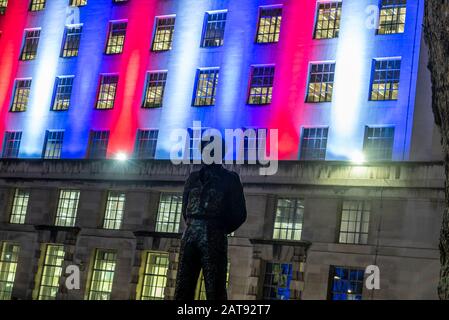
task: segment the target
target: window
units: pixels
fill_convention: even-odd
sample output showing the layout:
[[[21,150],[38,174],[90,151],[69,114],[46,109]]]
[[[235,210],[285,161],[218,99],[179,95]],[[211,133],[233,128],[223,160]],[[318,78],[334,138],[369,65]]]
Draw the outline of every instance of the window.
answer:
[[[106,54],[119,54],[123,52],[123,49],[126,35],[127,23],[126,21],[120,21],[118,22],[110,22],[108,39],[106,49]]]
[[[196,79],[196,86],[195,93],[193,101],[193,106],[211,106],[215,104],[216,92],[217,87],[218,83],[219,72],[219,68],[209,68],[205,69],[198,69]]]
[[[0,300],[10,300],[12,295],[17,266],[20,247],[16,244],[8,242],[2,242],[0,249]]]
[[[407,0],[382,0],[381,3],[379,22],[379,25],[377,33],[381,35],[388,34],[393,34],[404,33],[405,29],[406,14],[407,8]]]
[[[77,24],[79,25],[70,25],[65,27],[64,44],[62,50],[61,56],[66,58],[78,56],[80,44],[83,25],[81,24]]]
[[[15,190],[11,212],[9,222],[12,224],[24,224],[27,212],[30,193],[28,191],[21,189],[17,188]]]
[[[323,102],[332,102],[333,86],[335,70],[335,63],[320,63],[318,64],[311,64],[307,97],[306,102],[314,103]]]
[[[162,193],[160,197],[159,207],[158,212],[156,224],[156,232],[163,232],[176,233],[179,231],[179,227],[181,215],[182,203],[182,195],[178,194]]]
[[[373,71],[371,83],[371,91],[370,100],[377,101],[394,100],[398,100],[400,77],[401,59],[381,59],[373,61]]]
[[[251,74],[250,89],[248,101],[249,104],[256,105],[270,104],[272,100],[273,87],[275,67],[272,65],[268,65],[264,66],[253,66]]]
[[[137,132],[137,136],[135,148],[135,158],[140,159],[155,159],[156,150],[158,135],[159,130],[143,130],[139,129]]]
[[[29,10],[32,11],[39,11],[44,9],[46,4],[46,0],[31,0],[30,6]]]
[[[54,100],[52,104],[52,111],[61,111],[68,110],[70,105],[73,85],[74,76],[60,76],[56,78]]]
[[[342,207],[339,241],[340,243],[355,244],[367,244],[369,227],[370,211],[371,209],[369,201],[344,201]]]
[[[117,89],[118,79],[118,75],[100,75],[100,82],[99,89],[96,106],[96,109],[112,109],[114,106],[115,98]]]
[[[279,41],[280,31],[282,19],[282,7],[277,6],[273,7],[272,6],[268,7],[259,7],[259,21],[256,42],[259,43],[275,43]]]
[[[265,270],[265,274],[263,286],[263,300],[289,300],[291,295],[291,291],[290,287],[292,279],[293,273],[292,268],[292,264],[286,263],[266,263]]]
[[[30,94],[32,81],[31,79],[16,79],[15,82],[13,98],[11,108],[11,112],[22,112],[26,111],[29,101]]]
[[[87,0],[70,0],[70,6],[82,6],[87,5]]]
[[[111,295],[116,263],[117,256],[116,251],[112,250],[108,250],[96,249],[92,269],[89,288],[87,292],[87,300],[109,300]]]
[[[5,158],[18,158],[19,154],[20,145],[22,134],[22,132],[18,131],[14,131],[16,132],[5,132],[5,135],[3,147],[3,152],[2,157]]]
[[[154,51],[164,51],[171,50],[172,46],[174,30],[176,16],[165,16],[163,17],[157,17],[155,22],[156,28],[153,40],[152,49]]]
[[[125,193],[113,191],[109,191],[107,200],[105,213],[104,217],[103,228],[106,229],[112,229],[119,230],[121,227],[124,213],[125,199]]]
[[[55,226],[70,227],[74,227],[75,225],[77,214],[80,192],[79,190],[60,190],[57,210],[55,222]]]
[[[25,30],[25,34],[21,53],[20,60],[24,61],[28,60],[32,60],[36,58],[39,41],[41,29],[31,29],[29,30]]]
[[[42,272],[40,281],[38,289],[37,300],[55,300],[57,294],[59,290],[60,282],[65,254],[64,247],[63,245],[57,245],[49,244],[45,245],[45,249],[43,259],[41,263],[42,268]]]
[[[46,134],[43,154],[43,158],[46,159],[60,159],[61,157],[62,147],[63,143],[64,131],[47,131]]]
[[[294,199],[280,198],[277,202],[273,236],[273,239],[290,240],[301,240],[302,227],[303,223],[304,207],[303,201],[299,199]]]
[[[392,160],[392,153],[394,138],[394,134],[395,130],[394,127],[366,127],[365,129],[364,148],[364,154],[367,159],[372,161],[379,160]]]
[[[328,137],[328,128],[303,128],[302,133],[301,145],[300,160],[325,160],[326,156],[327,143]]]
[[[362,300],[362,295],[364,275],[364,269],[348,268],[345,267],[331,266],[330,271],[330,281],[329,300]]]
[[[165,88],[167,78],[167,74],[166,70],[161,72],[149,72],[147,75],[145,95],[143,103],[143,107],[146,108],[162,107],[163,100]]]
[[[106,158],[108,144],[109,136],[109,131],[91,131],[89,139],[88,158],[93,159],[102,159]]]
[[[318,3],[317,21],[316,22],[314,37],[316,39],[329,39],[338,37],[340,28],[340,23],[342,7],[342,2],[326,2],[324,3]]]
[[[227,10],[222,11],[212,12],[206,12],[205,18],[204,29],[202,39],[202,47],[218,47],[223,45],[227,14]]]
[[[265,156],[267,144],[267,128],[256,128],[258,129],[249,128],[242,129],[244,133],[243,148],[243,160],[249,163],[253,163],[260,158],[260,154]],[[241,160],[240,149],[238,155],[239,155],[238,160]]]
[[[8,0],[0,0],[0,15],[1,15],[5,14],[7,6],[8,6]]]
[[[169,254],[161,252],[146,252],[145,255],[142,267],[142,273],[140,295],[138,295],[138,300],[164,300],[165,296],[165,289],[167,281],[167,276],[169,264]]]

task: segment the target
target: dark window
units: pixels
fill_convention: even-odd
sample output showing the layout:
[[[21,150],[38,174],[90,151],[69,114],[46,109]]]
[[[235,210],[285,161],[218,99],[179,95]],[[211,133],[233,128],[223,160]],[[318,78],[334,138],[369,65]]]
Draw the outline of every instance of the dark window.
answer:
[[[155,159],[156,150],[158,135],[158,130],[142,130],[138,129],[137,134],[135,149],[135,157],[138,159]]]
[[[31,0],[30,6],[29,10],[32,11],[39,11],[44,9],[46,4],[46,0]]]
[[[64,131],[47,131],[46,134],[44,149],[43,154],[43,158],[48,159],[60,159],[62,150],[63,143]]]
[[[275,43],[279,41],[280,33],[282,18],[282,7],[261,7],[259,10],[259,19],[256,43]]]
[[[379,22],[378,34],[391,34],[404,33],[405,27],[407,4],[407,0],[382,0],[381,2]]]
[[[100,75],[100,82],[99,89],[96,106],[96,109],[112,109],[114,106],[115,99],[118,81],[118,75]]]
[[[314,37],[316,39],[327,39],[334,38],[338,37],[340,28],[340,23],[342,6],[342,2],[327,2],[325,3],[318,3],[317,21],[316,22]]]
[[[146,84],[145,95],[143,103],[143,107],[146,108],[162,107],[163,99],[165,88],[167,77],[167,72],[149,72],[147,76],[147,80]]]
[[[106,54],[119,54],[123,52],[123,49],[126,35],[127,25],[127,21],[121,21],[119,22],[110,22],[108,39],[106,49]]]
[[[10,132],[6,131],[5,134],[3,148],[3,152],[2,157],[5,158],[18,158],[19,154],[20,144],[22,135],[21,131]]]
[[[52,110],[57,111],[68,110],[70,105],[74,76],[61,76],[56,78],[54,101],[52,105]]]
[[[227,11],[221,11],[217,12],[207,12],[205,18],[205,23],[202,42],[202,47],[218,47],[223,45],[224,41],[225,26],[226,26]]]
[[[369,160],[391,160],[394,140],[394,134],[395,130],[394,127],[366,127],[365,131],[364,146],[364,153],[368,161]]]
[[[70,26],[66,26],[65,30],[64,43],[62,51],[62,57],[73,57],[78,56],[81,37],[83,25],[72,25]]]
[[[156,28],[153,41],[152,50],[155,51],[164,51],[171,50],[173,38],[175,22],[176,16],[168,16],[166,17],[156,17]]]
[[[362,295],[364,275],[364,270],[362,269],[350,268],[334,266],[331,266],[330,271],[330,281],[329,300],[362,300]]]
[[[263,286],[263,300],[289,300],[291,297],[291,291],[290,286],[292,281],[293,275],[292,264],[288,263],[266,263],[265,274]]]
[[[371,94],[370,99],[374,101],[394,100],[398,99],[400,79],[401,59],[382,59],[380,60],[374,60],[373,64],[374,64],[372,77],[371,90]]]
[[[328,128],[304,128],[301,141],[301,145],[300,160],[325,160],[326,156],[327,143],[328,137]]]
[[[28,104],[30,95],[32,79],[19,79],[15,81],[14,93],[11,108],[11,112],[21,112],[26,111]]]
[[[250,104],[260,105],[265,104],[270,104],[272,100],[274,77],[275,67],[271,65],[272,66],[253,66],[252,69],[249,95],[248,102]]]
[[[36,58],[40,35],[41,30],[39,29],[34,29],[30,30],[25,30],[25,34],[21,53],[20,60],[24,61],[28,60],[32,60]]]
[[[319,64],[312,64],[309,77],[309,81],[307,97],[306,101],[311,103],[326,102],[331,102],[332,100],[334,80],[335,70],[335,63],[321,63]]]
[[[93,159],[105,159],[107,154],[107,150],[109,137],[109,131],[91,131],[89,140],[88,157],[88,158]]]
[[[215,104],[216,93],[218,82],[219,72],[219,68],[211,68],[207,69],[199,69],[197,72],[195,93],[193,101],[193,106],[210,106]]]

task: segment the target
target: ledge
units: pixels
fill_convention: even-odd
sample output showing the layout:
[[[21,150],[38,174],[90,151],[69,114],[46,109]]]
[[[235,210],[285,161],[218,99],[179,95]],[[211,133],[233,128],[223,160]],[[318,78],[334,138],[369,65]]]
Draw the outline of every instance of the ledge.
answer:
[[[292,240],[287,240],[267,239],[250,239],[251,244],[274,245],[288,246],[299,247],[304,247],[307,251],[311,244],[313,244],[309,241],[303,240],[294,241]]]

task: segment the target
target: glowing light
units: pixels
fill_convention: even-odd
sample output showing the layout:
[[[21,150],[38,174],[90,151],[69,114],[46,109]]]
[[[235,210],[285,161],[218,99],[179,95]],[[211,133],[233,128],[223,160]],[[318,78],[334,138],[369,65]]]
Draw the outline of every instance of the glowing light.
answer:
[[[352,163],[360,165],[365,163],[366,162],[366,158],[364,154],[361,152],[354,152],[351,158],[351,161]]]
[[[128,155],[126,153],[122,152],[118,152],[115,156],[115,159],[119,161],[127,161],[128,159]]]

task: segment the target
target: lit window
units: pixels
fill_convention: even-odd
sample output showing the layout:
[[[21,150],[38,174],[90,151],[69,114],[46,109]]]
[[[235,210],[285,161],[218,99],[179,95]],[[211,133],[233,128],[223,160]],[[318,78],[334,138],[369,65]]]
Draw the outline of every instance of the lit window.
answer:
[[[340,23],[342,7],[342,2],[326,2],[324,3],[318,3],[317,21],[316,23],[314,37],[316,39],[329,39],[338,37],[340,28]]]
[[[381,2],[379,22],[379,27],[377,33],[382,35],[385,34],[391,34],[404,33],[405,27],[407,4],[407,0],[382,0]]]
[[[167,281],[167,276],[169,264],[169,254],[160,252],[146,252],[142,267],[142,272],[140,288],[140,292],[138,292],[138,300],[164,300],[165,296],[165,289]]]
[[[1,15],[5,14],[7,6],[8,6],[8,0],[0,0],[0,15]]]
[[[36,58],[37,52],[40,36],[41,30],[39,29],[32,29],[30,30],[25,30],[25,34],[21,53],[20,60],[24,61],[28,60],[32,60]]]
[[[55,89],[54,100],[52,106],[52,110],[57,111],[61,111],[68,110],[70,106],[72,91],[73,86],[74,76],[60,76],[56,78],[55,85]]]
[[[74,227],[75,225],[77,214],[80,192],[79,190],[60,190],[57,210],[55,222],[55,226],[70,227]]]
[[[204,277],[203,270],[201,270],[197,284],[197,287],[195,291],[195,295],[194,300],[207,300],[207,294]],[[226,284],[226,288],[228,288],[229,284],[230,267],[230,263],[228,263],[227,266]]]
[[[64,40],[64,44],[62,50],[61,56],[64,57],[74,57],[78,56],[80,44],[83,25],[79,24],[78,25],[74,25],[66,26],[65,31]]]
[[[340,243],[355,244],[367,244],[369,227],[370,211],[371,209],[369,201],[344,201],[342,207],[339,241]]]
[[[57,245],[49,244],[45,245],[45,249],[41,264],[42,271],[41,278],[39,284],[37,298],[39,300],[55,300],[57,294],[59,290],[63,264],[65,255],[64,246],[62,245]]]
[[[125,193],[121,192],[109,191],[108,195],[105,212],[103,224],[103,229],[112,229],[119,230],[121,227],[124,214],[125,200]]]
[[[370,99],[374,101],[398,100],[400,77],[401,59],[377,59],[373,61],[373,71],[371,83],[371,94]]]
[[[362,295],[364,275],[365,270],[361,269],[333,266],[331,266],[330,271],[330,277],[329,300],[362,300]]]
[[[46,4],[46,0],[31,0],[30,6],[29,10],[32,11],[39,11],[44,9]]]
[[[335,63],[321,63],[319,64],[311,64],[307,97],[306,101],[311,103],[326,102],[331,102],[332,100],[334,82],[335,68]]]
[[[87,5],[87,0],[70,0],[70,6],[83,6]]]
[[[272,100],[273,87],[275,67],[271,65],[269,66],[253,66],[252,69],[251,75],[250,90],[248,100],[249,104],[259,105],[266,104],[270,104]]]
[[[30,94],[32,81],[31,79],[17,79],[15,82],[13,98],[11,106],[11,112],[22,112],[26,111],[29,101]]]
[[[18,131],[8,131],[10,132],[5,132],[2,157],[5,158],[18,158],[22,134],[22,132]]]
[[[167,78],[167,74],[166,70],[161,72],[148,72],[147,77],[146,85],[145,96],[143,103],[143,107],[146,108],[162,107],[163,100],[165,88]]]
[[[109,300],[111,295],[116,264],[117,255],[115,250],[106,250],[96,249],[95,251],[94,262],[92,268],[87,294],[86,296],[87,300]]]
[[[259,153],[266,152],[267,140],[267,128],[243,128],[244,135],[243,146],[243,160],[249,163],[253,162],[260,159]],[[239,149],[239,155],[238,159],[242,159],[241,158]]]
[[[280,198],[277,202],[276,212],[274,226],[273,239],[288,240],[301,240],[301,236],[303,224],[304,207],[303,200],[298,199],[294,199]]]
[[[378,160],[391,160],[394,140],[395,127],[366,127],[365,130],[364,147],[363,145],[364,154],[367,160],[375,161]]]
[[[282,19],[282,7],[277,6],[275,7],[261,7],[259,10],[259,20],[256,43],[275,43],[279,41],[280,31]]]
[[[176,16],[165,16],[163,17],[156,17],[156,28],[153,40],[152,49],[154,51],[164,51],[171,50],[172,46],[174,30]]]
[[[8,242],[2,242],[0,249],[0,300],[10,300],[12,295],[17,266],[20,247],[16,244]]]
[[[89,142],[89,146],[87,154],[88,158],[93,159],[102,159],[106,158],[109,138],[109,131],[91,131],[90,133]]]
[[[159,130],[143,130],[139,129],[137,132],[137,136],[135,148],[135,158],[140,159],[155,159],[156,150],[158,135]]]
[[[218,47],[223,45],[227,14],[227,10],[222,11],[214,12],[207,12],[205,17],[205,21],[203,34],[202,39],[202,47]]]
[[[46,159],[60,159],[61,157],[62,147],[63,143],[64,131],[47,131],[46,134],[43,154],[43,158]]]
[[[119,54],[123,52],[123,49],[126,35],[127,23],[126,21],[122,21],[118,22],[110,22],[109,30],[109,34],[106,49],[106,54]]]
[[[328,137],[328,128],[304,128],[302,132],[300,160],[325,160],[326,156],[327,145]]]
[[[195,93],[193,101],[193,106],[211,106],[215,104],[216,93],[218,82],[219,72],[219,68],[209,68],[205,69],[199,69],[197,72]]]
[[[112,109],[114,106],[115,98],[117,89],[118,81],[118,75],[100,75],[100,82],[99,89],[96,106],[96,109]]]
[[[156,225],[156,232],[163,232],[176,233],[179,231],[179,227],[181,215],[182,203],[182,195],[176,194],[162,193],[160,197],[159,207],[157,216]]]
[[[288,263],[270,263],[265,264],[265,274],[263,286],[263,300],[289,300],[291,297],[291,288],[290,288],[293,276],[293,269],[292,264]]]
[[[9,222],[12,224],[24,224],[25,222],[27,212],[30,193],[28,191],[21,189],[15,189],[15,190],[12,207],[11,210]]]

